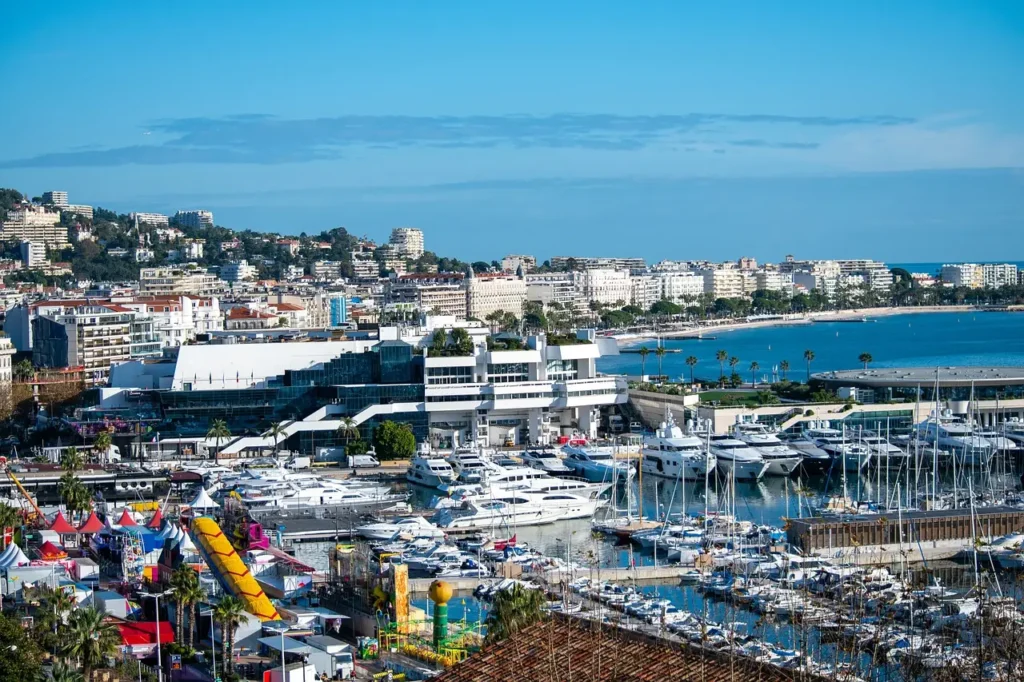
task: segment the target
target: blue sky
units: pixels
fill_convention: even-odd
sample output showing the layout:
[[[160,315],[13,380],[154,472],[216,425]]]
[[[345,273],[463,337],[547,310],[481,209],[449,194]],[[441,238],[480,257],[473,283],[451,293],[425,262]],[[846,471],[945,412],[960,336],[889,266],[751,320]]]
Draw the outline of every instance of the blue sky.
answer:
[[[356,233],[382,238],[393,225],[415,225],[426,230],[429,249],[467,259],[496,258],[507,252],[690,258],[865,256],[892,260],[999,259],[1024,251],[1024,2],[693,3],[678,1],[641,3],[568,2],[126,3],[7,3],[0,62],[7,97],[0,111],[0,183],[33,194],[67,188],[73,200],[127,211],[209,207],[224,226],[298,232],[343,225]]]

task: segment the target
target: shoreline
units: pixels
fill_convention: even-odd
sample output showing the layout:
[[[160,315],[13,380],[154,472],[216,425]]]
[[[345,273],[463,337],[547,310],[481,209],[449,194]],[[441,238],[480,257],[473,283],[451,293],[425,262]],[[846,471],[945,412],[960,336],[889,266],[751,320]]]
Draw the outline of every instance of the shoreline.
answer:
[[[884,317],[907,314],[923,314],[969,312],[983,310],[972,305],[952,305],[946,306],[894,307],[874,308],[816,312],[804,314],[792,314],[779,318],[760,320],[726,321],[719,324],[708,324],[690,328],[670,330],[657,334],[641,334],[637,333],[615,334],[611,336],[621,346],[627,346],[646,341],[654,341],[659,338],[664,339],[678,339],[699,337],[706,334],[756,328],[807,325],[817,322],[838,322],[863,318]]]

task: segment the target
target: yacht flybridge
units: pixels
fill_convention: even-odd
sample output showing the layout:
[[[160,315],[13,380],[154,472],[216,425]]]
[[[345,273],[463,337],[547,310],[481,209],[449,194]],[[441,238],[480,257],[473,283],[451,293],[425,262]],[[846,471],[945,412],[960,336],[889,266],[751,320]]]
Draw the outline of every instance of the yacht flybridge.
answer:
[[[751,420],[743,420],[741,416],[732,428],[732,435],[735,439],[746,443],[757,451],[768,465],[764,475],[773,476],[789,476],[796,472],[804,458],[800,452],[781,441],[776,434],[764,425]]]
[[[670,411],[666,410],[666,420],[661,423],[654,435],[644,439],[641,461],[643,473],[672,479],[681,478],[688,480],[703,480],[716,469],[716,457],[710,453],[703,440],[693,435],[685,435],[680,427],[676,425]]]
[[[992,444],[975,434],[973,424],[953,415],[950,410],[944,410],[937,415],[933,412],[929,418],[917,425],[917,432],[920,438],[930,444],[951,452],[959,461],[969,464],[986,464],[993,453]]]
[[[716,465],[719,471],[726,476],[733,476],[735,480],[757,481],[762,478],[769,466],[760,453],[747,443],[728,435],[715,435],[710,438],[710,446],[711,452],[716,458]]]

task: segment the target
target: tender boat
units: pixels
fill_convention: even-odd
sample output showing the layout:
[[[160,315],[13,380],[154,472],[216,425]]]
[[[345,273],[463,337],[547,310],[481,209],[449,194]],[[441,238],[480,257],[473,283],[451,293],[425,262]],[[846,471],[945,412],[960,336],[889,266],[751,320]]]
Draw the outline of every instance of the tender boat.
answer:
[[[357,534],[369,540],[391,540],[397,537],[406,536],[413,538],[435,538],[440,539],[444,537],[445,532],[421,516],[403,517],[390,522],[381,522],[362,525],[355,528]]]

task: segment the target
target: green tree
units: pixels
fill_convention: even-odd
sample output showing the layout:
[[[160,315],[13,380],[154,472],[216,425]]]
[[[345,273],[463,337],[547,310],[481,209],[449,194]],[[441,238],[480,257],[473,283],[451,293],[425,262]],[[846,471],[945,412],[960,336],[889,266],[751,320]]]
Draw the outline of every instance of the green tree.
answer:
[[[804,351],[803,356],[805,360],[806,364],[806,369],[807,379],[808,385],[810,378],[810,369],[811,363],[815,358],[815,354],[812,350],[808,349]]]
[[[698,363],[698,359],[694,356],[690,355],[685,359],[685,363],[690,369],[690,380],[691,385],[694,384],[694,368]]]
[[[752,387],[756,387],[756,373],[759,368],[759,363],[756,361],[752,361],[749,368],[752,374]]]
[[[542,620],[545,601],[543,590],[527,588],[517,583],[511,589],[499,591],[493,601],[487,620],[487,643],[499,642]]]
[[[222,440],[230,439],[232,435],[225,421],[220,419],[215,419],[212,424],[206,435],[207,438],[215,439],[216,447],[214,458],[215,462],[219,462],[219,455]]]
[[[198,578],[194,570],[188,564],[182,564],[172,573],[169,583],[171,588],[176,609],[176,623],[178,624],[175,641],[181,644],[181,637],[183,633],[184,614],[187,605],[186,598],[193,587],[198,585]]]
[[[357,425],[353,417],[348,416],[341,418],[337,432],[337,436],[341,439],[343,439],[346,445],[346,449],[352,439],[354,438],[358,439],[360,435]]]
[[[658,364],[659,376],[660,380],[664,380],[664,375],[662,367],[663,363],[663,359],[666,353],[666,349],[661,344],[655,349],[655,354],[657,358]]]
[[[376,427],[373,433],[373,445],[378,458],[383,460],[411,458],[415,452],[416,443],[414,434],[408,424],[398,423],[391,420],[386,420]]]
[[[369,450],[369,444],[360,438],[349,443],[345,447],[345,451],[346,455],[352,456],[366,454]]]
[[[874,360],[871,354],[866,352],[859,355],[859,361],[862,363],[865,370],[867,369],[869,364]]]
[[[12,369],[12,373],[15,379],[25,380],[31,377],[34,372],[34,367],[32,361],[27,359],[23,359],[14,364]]]
[[[20,513],[17,509],[5,503],[0,503],[0,548],[6,548],[6,528],[16,528],[20,525],[21,521]]]
[[[718,350],[715,355],[716,359],[720,364],[720,382],[724,382],[724,366],[728,356],[727,352],[724,350]]]
[[[106,615],[92,606],[75,610],[70,617],[64,640],[64,654],[77,661],[86,679],[91,679],[92,671],[103,664],[106,658],[115,654],[122,640],[116,627],[106,620]]]
[[[790,363],[786,360],[782,360],[779,365],[782,375],[783,380],[786,380],[787,376],[787,372],[789,371],[790,367]]]
[[[740,361],[737,357],[733,356],[734,357],[730,357],[728,363],[731,369],[731,374],[736,376],[736,369],[735,369],[738,365]]]
[[[103,431],[98,434],[92,446],[93,451],[102,463],[107,456],[110,450],[112,443],[112,437],[110,433],[106,431]]]
[[[0,663],[0,680],[7,680],[23,682],[32,682],[43,679],[41,664],[41,653],[35,641],[29,636],[29,632],[20,625],[19,621],[0,613]]]
[[[73,446],[66,449],[61,456],[60,461],[61,467],[65,472],[74,473],[80,470],[84,463],[83,457],[76,447]]]
[[[473,342],[467,330],[461,327],[458,327],[451,330],[450,337],[456,354],[460,356],[468,356],[472,354],[473,348]]]
[[[234,649],[235,638],[239,627],[245,618],[245,605],[238,598],[229,595],[222,598],[214,608],[214,619],[221,624],[223,650],[222,651],[223,671],[233,670],[233,663],[231,653]]]
[[[274,455],[276,459],[279,451],[279,444],[280,438],[284,433],[284,428],[281,422],[277,421],[272,422],[266,434],[273,439]]]
[[[85,677],[80,671],[62,661],[56,661],[53,665],[50,676],[49,682],[85,682]]]
[[[439,328],[434,331],[429,346],[429,352],[430,356],[439,357],[445,355],[447,344],[447,330]]]
[[[66,471],[58,481],[58,488],[62,501],[69,513],[73,514],[88,511],[92,505],[92,493],[72,471]]]
[[[645,345],[639,349],[638,353],[640,357],[641,363],[641,381],[644,380],[646,375],[645,370],[645,364],[650,351]]]

